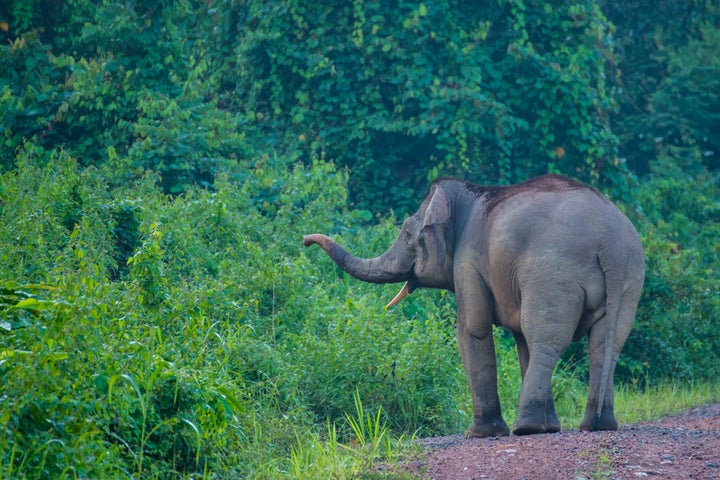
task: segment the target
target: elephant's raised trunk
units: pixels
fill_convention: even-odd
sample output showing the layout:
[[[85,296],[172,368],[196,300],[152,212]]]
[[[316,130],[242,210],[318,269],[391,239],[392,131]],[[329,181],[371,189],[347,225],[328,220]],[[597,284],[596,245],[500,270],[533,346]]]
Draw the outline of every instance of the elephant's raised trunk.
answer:
[[[361,259],[349,253],[336,242],[323,234],[304,235],[304,245],[309,246],[317,243],[331,258],[339,267],[358,280],[373,283],[392,283],[405,281],[410,279],[413,265],[413,258],[407,255],[398,254],[395,245],[379,256],[371,259]]]

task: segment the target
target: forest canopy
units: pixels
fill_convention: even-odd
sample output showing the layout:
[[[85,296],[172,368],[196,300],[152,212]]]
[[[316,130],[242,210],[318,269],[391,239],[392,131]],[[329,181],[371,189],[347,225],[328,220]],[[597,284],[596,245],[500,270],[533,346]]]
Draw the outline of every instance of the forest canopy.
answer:
[[[454,175],[477,183],[510,184],[544,173],[561,173],[595,186],[617,202],[640,231],[648,262],[645,286],[635,326],[618,363],[617,381],[636,384],[707,381],[720,373],[720,6],[707,1],[581,1],[200,0],[11,0],[0,3],[0,396],[5,404],[0,419],[1,472],[28,478],[165,476],[264,476],[297,445],[300,428],[314,433],[343,422],[361,400],[396,432],[434,434],[459,431],[467,425],[469,399],[455,341],[452,295],[420,291],[393,312],[381,309],[394,290],[351,281],[319,253],[302,250],[303,233],[332,233],[361,256],[380,253],[396,235],[398,222],[417,207],[432,179]],[[520,381],[511,339],[498,330],[495,341],[504,382],[499,388],[511,414]],[[564,358],[556,390],[586,379],[585,347],[573,345]]]

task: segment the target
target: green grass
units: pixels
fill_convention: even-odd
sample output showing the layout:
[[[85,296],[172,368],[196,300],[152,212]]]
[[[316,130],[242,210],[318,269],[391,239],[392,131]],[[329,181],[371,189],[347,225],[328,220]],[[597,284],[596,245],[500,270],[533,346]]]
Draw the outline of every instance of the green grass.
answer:
[[[352,447],[340,445],[334,433],[334,427],[327,430],[332,433],[324,440],[314,436],[310,438],[310,442],[297,447],[293,452],[293,473],[332,474],[331,478],[414,478],[406,473],[387,473],[381,477],[373,466],[379,460],[387,465],[386,471],[397,471],[405,456],[411,454],[418,455],[417,446],[410,438],[389,441],[388,432],[382,427],[380,416],[362,412],[362,404],[358,402],[355,416],[348,415],[347,420],[353,431]],[[692,408],[720,401],[720,385],[708,383],[693,383],[689,384],[664,384],[641,387],[635,384],[621,385],[616,388],[616,413],[621,424],[630,424],[656,420]],[[563,423],[567,428],[577,428],[582,418],[586,386],[578,380],[563,380],[571,386],[563,393],[575,400],[563,403],[566,407],[574,403],[577,407],[573,413],[564,412]],[[613,472],[611,453],[604,447],[594,453],[596,466],[589,478],[594,479],[611,478]],[[297,461],[303,462],[299,468],[294,468]],[[294,478],[310,478],[313,476],[301,475]],[[378,452],[379,447],[383,448],[383,452]],[[362,438],[367,438],[364,445]]]
[[[671,384],[667,383],[642,388],[638,386],[628,385],[616,388],[615,410],[618,421],[622,424],[629,424],[656,420],[695,407],[720,402],[720,384],[710,383]]]
[[[657,420],[691,408],[716,402],[720,402],[720,384],[704,383],[666,383],[654,385],[640,385],[636,383],[616,386],[615,391],[615,411],[617,419],[620,425],[624,425]],[[578,428],[583,416],[588,387],[579,381],[562,380],[566,383],[571,382],[573,387],[563,392],[563,397],[557,398],[556,405],[563,427],[573,429]]]
[[[357,390],[355,394],[355,413],[346,415],[345,421],[351,432],[349,440],[343,443],[339,441],[337,427],[329,422],[324,436],[306,432],[303,438],[298,433],[297,444],[291,450],[289,458],[284,461],[287,467],[275,471],[275,475],[271,474],[269,469],[265,470],[269,478],[313,479],[318,478],[346,479],[363,478],[408,478],[406,474],[381,471],[375,468],[375,464],[395,465],[406,455],[419,449],[413,442],[414,437],[393,437],[389,431],[380,408],[375,414],[367,413]]]

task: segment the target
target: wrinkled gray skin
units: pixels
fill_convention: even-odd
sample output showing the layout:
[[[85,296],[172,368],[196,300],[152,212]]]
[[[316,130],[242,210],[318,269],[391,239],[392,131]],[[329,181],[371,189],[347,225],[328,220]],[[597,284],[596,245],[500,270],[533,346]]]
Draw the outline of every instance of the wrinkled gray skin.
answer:
[[[512,432],[519,435],[560,431],[551,390],[551,376],[561,354],[573,340],[589,335],[590,389],[581,430],[610,430],[618,428],[614,414],[613,375],[618,355],[631,330],[644,278],[644,256],[639,237],[630,221],[608,200],[589,187],[560,176],[548,175],[509,187],[482,187],[454,179],[435,180],[417,213],[406,219],[396,240],[386,252],[374,259],[358,259],[322,233],[304,236],[304,245],[319,244],[342,269],[359,280],[375,283],[407,282],[399,298],[419,287],[440,288],[455,292],[457,303],[457,336],[474,403],[474,423],[467,432],[467,437],[484,437],[510,434],[502,415],[498,394],[496,361],[491,324],[505,327],[514,334],[523,378],[518,417]]]

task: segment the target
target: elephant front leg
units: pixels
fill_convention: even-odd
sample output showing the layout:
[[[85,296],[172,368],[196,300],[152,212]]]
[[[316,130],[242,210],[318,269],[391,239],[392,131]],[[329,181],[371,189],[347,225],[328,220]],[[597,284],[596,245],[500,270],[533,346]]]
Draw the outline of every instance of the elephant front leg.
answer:
[[[510,434],[509,428],[502,415],[497,386],[497,368],[492,334],[481,337],[477,337],[468,332],[462,321],[458,320],[458,341],[472,395],[474,420],[472,425],[466,433],[467,437],[478,437],[501,436]]]
[[[457,327],[458,343],[472,394],[474,420],[472,425],[466,433],[466,437],[485,437],[509,435],[509,428],[502,416],[497,386],[497,368],[490,316],[479,296],[472,296],[473,302],[468,302],[462,295],[458,294],[458,318]]]

